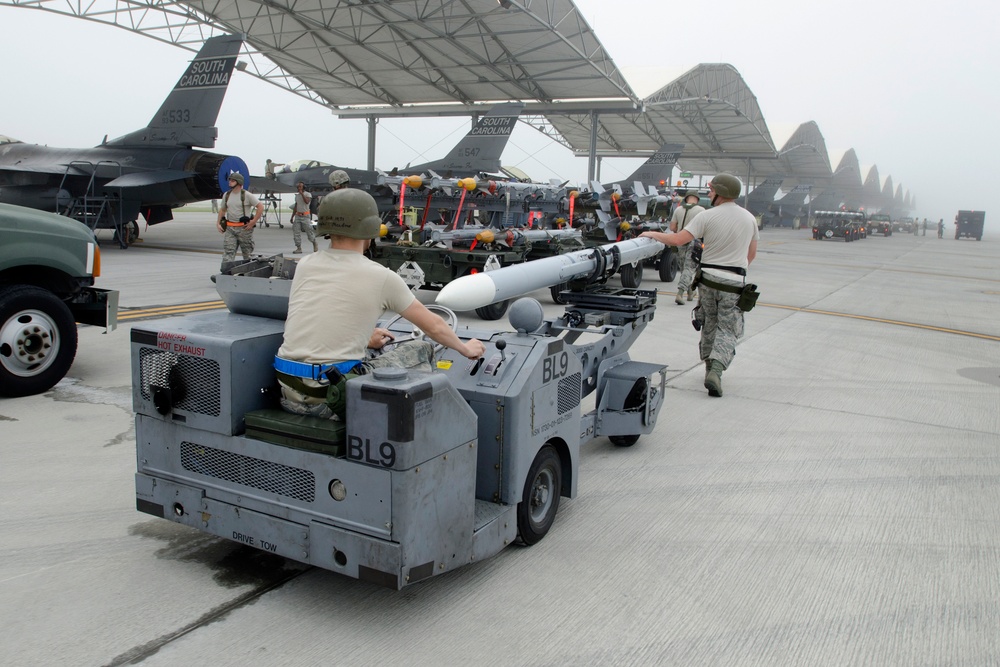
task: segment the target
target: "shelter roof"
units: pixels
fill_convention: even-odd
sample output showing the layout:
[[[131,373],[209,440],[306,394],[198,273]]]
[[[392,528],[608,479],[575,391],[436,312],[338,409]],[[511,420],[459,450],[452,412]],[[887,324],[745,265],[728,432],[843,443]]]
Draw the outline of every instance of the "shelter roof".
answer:
[[[572,0],[398,0],[388,1],[264,0],[96,0],[83,4],[22,0],[17,4],[112,24],[196,52],[207,37],[224,33],[245,35],[246,72],[334,109],[356,106],[372,107],[373,114],[427,104],[472,105],[514,100],[543,103],[569,99],[612,100],[631,106],[640,101]]]
[[[729,64],[700,64],[642,101],[642,109],[629,113],[603,113],[598,116],[597,155],[622,156],[649,151],[651,147],[670,142],[685,144],[679,163],[686,170],[708,173],[745,169],[747,158],[775,158],[777,153],[756,98],[736,69]],[[588,154],[591,140],[591,114],[547,115],[547,120],[568,146],[579,154]]]

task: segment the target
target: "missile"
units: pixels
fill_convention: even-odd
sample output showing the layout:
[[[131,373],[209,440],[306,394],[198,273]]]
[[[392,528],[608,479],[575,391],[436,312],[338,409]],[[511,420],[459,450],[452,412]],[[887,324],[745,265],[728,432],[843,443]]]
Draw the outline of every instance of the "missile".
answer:
[[[582,239],[582,233],[577,229],[533,229],[529,230],[519,229],[503,230],[491,228],[464,228],[450,231],[440,230],[434,230],[430,238],[435,242],[470,242],[474,240],[483,243],[502,242],[511,247],[526,242],[541,242],[556,239]]]
[[[578,279],[598,280],[608,275],[624,264],[631,264],[656,255],[664,250],[664,245],[650,238],[643,237],[512,265],[499,269],[464,276],[450,282],[441,289],[435,302],[457,311],[468,311],[529,293],[536,290]]]

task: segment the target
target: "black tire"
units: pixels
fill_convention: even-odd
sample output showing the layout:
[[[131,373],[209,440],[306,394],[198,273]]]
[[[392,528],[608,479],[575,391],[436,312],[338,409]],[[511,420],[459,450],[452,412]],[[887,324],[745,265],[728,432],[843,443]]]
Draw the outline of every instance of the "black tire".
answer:
[[[637,434],[635,435],[627,435],[609,436],[609,440],[616,446],[621,447],[629,447],[635,444],[641,436]]]
[[[552,445],[545,445],[540,449],[533,462],[526,478],[521,501],[517,507],[517,521],[519,540],[528,547],[537,543],[546,535],[554,521],[558,508],[561,491],[562,463],[558,453]]]
[[[661,255],[658,264],[658,271],[661,282],[673,282],[677,276],[679,261],[676,253],[667,248]]]
[[[568,283],[562,283],[550,287],[550,294],[553,302],[558,305],[564,305],[568,302],[566,300],[560,297],[560,293],[564,290],[568,288]]]
[[[623,287],[633,289],[637,288],[641,285],[643,269],[643,263],[640,261],[633,265],[628,264],[621,266],[619,271],[622,285]]]
[[[495,303],[475,309],[475,312],[481,319],[490,321],[500,319],[507,311],[509,304],[509,299],[501,302]]]
[[[33,395],[47,391],[64,377],[74,361],[78,340],[76,324],[68,307],[52,292],[33,286],[17,285],[0,290],[0,395],[12,397]]]

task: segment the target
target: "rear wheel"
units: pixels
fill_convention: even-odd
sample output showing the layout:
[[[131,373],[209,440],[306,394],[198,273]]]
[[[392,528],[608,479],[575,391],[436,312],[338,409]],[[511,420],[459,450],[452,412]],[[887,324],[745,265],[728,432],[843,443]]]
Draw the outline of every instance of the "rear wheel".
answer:
[[[17,285],[0,290],[0,395],[12,397],[38,394],[49,389],[63,378],[73,363],[77,346],[77,328],[69,308],[54,294],[46,290],[31,286]]]
[[[562,466],[560,457],[552,445],[545,445],[540,449],[531,466],[525,482],[521,501],[517,507],[517,521],[519,538],[527,546],[537,543],[546,535],[554,521],[558,508],[561,489]]]

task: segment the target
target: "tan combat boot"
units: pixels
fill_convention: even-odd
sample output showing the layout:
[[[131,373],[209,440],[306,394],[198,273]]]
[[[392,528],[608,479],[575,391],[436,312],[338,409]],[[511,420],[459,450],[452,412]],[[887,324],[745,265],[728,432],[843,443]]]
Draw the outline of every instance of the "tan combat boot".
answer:
[[[297,247],[293,250],[293,254],[301,254],[302,252],[302,251],[301,247]]]
[[[708,368],[704,382],[704,386],[708,391],[709,395],[715,397],[721,397],[723,394],[721,376],[725,369],[721,362],[717,360],[711,360],[706,362]]]
[[[318,243],[315,241],[313,241],[313,250],[314,252],[318,252]]]

